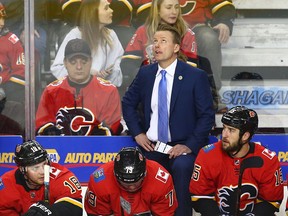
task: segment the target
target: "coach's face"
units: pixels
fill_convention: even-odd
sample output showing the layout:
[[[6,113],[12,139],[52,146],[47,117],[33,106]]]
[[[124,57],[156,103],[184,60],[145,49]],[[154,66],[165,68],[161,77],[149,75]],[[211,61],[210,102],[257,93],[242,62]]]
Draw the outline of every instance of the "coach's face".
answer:
[[[173,34],[169,31],[158,31],[154,34],[153,41],[153,50],[155,59],[156,59],[162,68],[165,68],[171,64],[177,57],[178,53],[180,49],[180,45],[175,43],[174,44],[174,39]]]
[[[79,55],[77,55],[70,58],[65,58],[64,63],[65,66],[68,72],[68,76],[71,81],[79,84],[84,83],[88,81],[90,77],[90,72],[92,64],[92,58],[90,57]]]

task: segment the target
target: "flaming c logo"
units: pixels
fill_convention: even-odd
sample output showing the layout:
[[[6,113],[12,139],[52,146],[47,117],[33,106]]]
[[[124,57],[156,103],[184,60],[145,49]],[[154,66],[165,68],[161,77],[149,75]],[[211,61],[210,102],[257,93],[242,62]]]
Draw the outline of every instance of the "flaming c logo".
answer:
[[[99,123],[95,118],[94,114],[88,109],[87,108],[79,107],[74,108],[63,107],[65,108],[60,108],[56,116],[56,123],[57,127],[61,129],[66,135],[89,135],[89,134],[95,126],[97,127]]]

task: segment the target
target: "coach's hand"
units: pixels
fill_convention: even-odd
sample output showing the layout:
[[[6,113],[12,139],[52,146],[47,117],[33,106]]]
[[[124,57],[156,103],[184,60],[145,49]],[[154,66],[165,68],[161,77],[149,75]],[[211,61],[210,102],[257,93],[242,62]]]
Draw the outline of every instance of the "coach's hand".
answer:
[[[177,144],[174,146],[168,151],[169,157],[169,159],[179,157],[177,156],[191,154],[192,152],[190,148],[183,144]]]
[[[155,147],[153,143],[149,140],[146,134],[142,133],[141,133],[136,136],[135,137],[136,142],[147,151],[150,152],[150,151],[154,151],[154,147]]]
[[[43,201],[39,201],[39,202],[32,204],[29,209],[23,216],[56,216],[56,214],[53,214],[50,204]]]

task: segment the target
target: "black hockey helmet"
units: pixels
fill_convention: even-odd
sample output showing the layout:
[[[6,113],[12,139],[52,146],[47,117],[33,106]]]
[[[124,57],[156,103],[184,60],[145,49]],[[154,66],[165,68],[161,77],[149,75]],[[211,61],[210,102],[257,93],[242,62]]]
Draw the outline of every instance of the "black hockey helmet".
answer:
[[[6,17],[7,16],[6,13],[4,5],[0,2],[0,17]]]
[[[231,108],[228,112],[224,113],[221,120],[223,124],[230,125],[228,126],[234,127],[240,130],[240,136],[242,136],[245,132],[249,131],[251,135],[250,138],[251,138],[253,134],[257,131],[258,127],[258,116],[256,112],[255,111],[244,106],[238,106]]]
[[[14,158],[15,162],[18,166],[22,166],[22,167],[34,165],[42,162],[46,160],[48,160],[48,156],[47,152],[37,141],[33,140],[28,140],[30,141],[27,141],[22,144],[17,145],[15,149],[15,156]]]
[[[114,173],[118,181],[119,181],[127,183],[134,183],[138,181],[143,177],[145,176],[146,172],[146,160],[140,149],[137,147],[125,147],[121,149],[121,150],[117,155],[114,161]]]

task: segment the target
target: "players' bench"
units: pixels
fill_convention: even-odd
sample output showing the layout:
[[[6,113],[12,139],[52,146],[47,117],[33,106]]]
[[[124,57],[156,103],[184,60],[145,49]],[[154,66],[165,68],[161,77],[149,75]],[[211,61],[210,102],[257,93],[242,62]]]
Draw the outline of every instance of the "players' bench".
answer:
[[[233,34],[228,43],[222,46],[222,52],[223,58],[222,62],[223,68],[223,79],[229,79],[244,68],[251,67],[253,72],[262,72],[263,78],[270,78],[276,75],[277,77],[277,69],[279,69],[279,74],[283,73],[283,67],[287,72],[288,62],[288,17],[282,16],[280,14],[288,14],[288,1],[278,0],[232,0],[238,12],[238,17],[234,22],[234,27]],[[268,70],[263,70],[263,67],[272,67],[274,71]],[[285,77],[281,76],[283,78],[288,78],[288,72]]]

